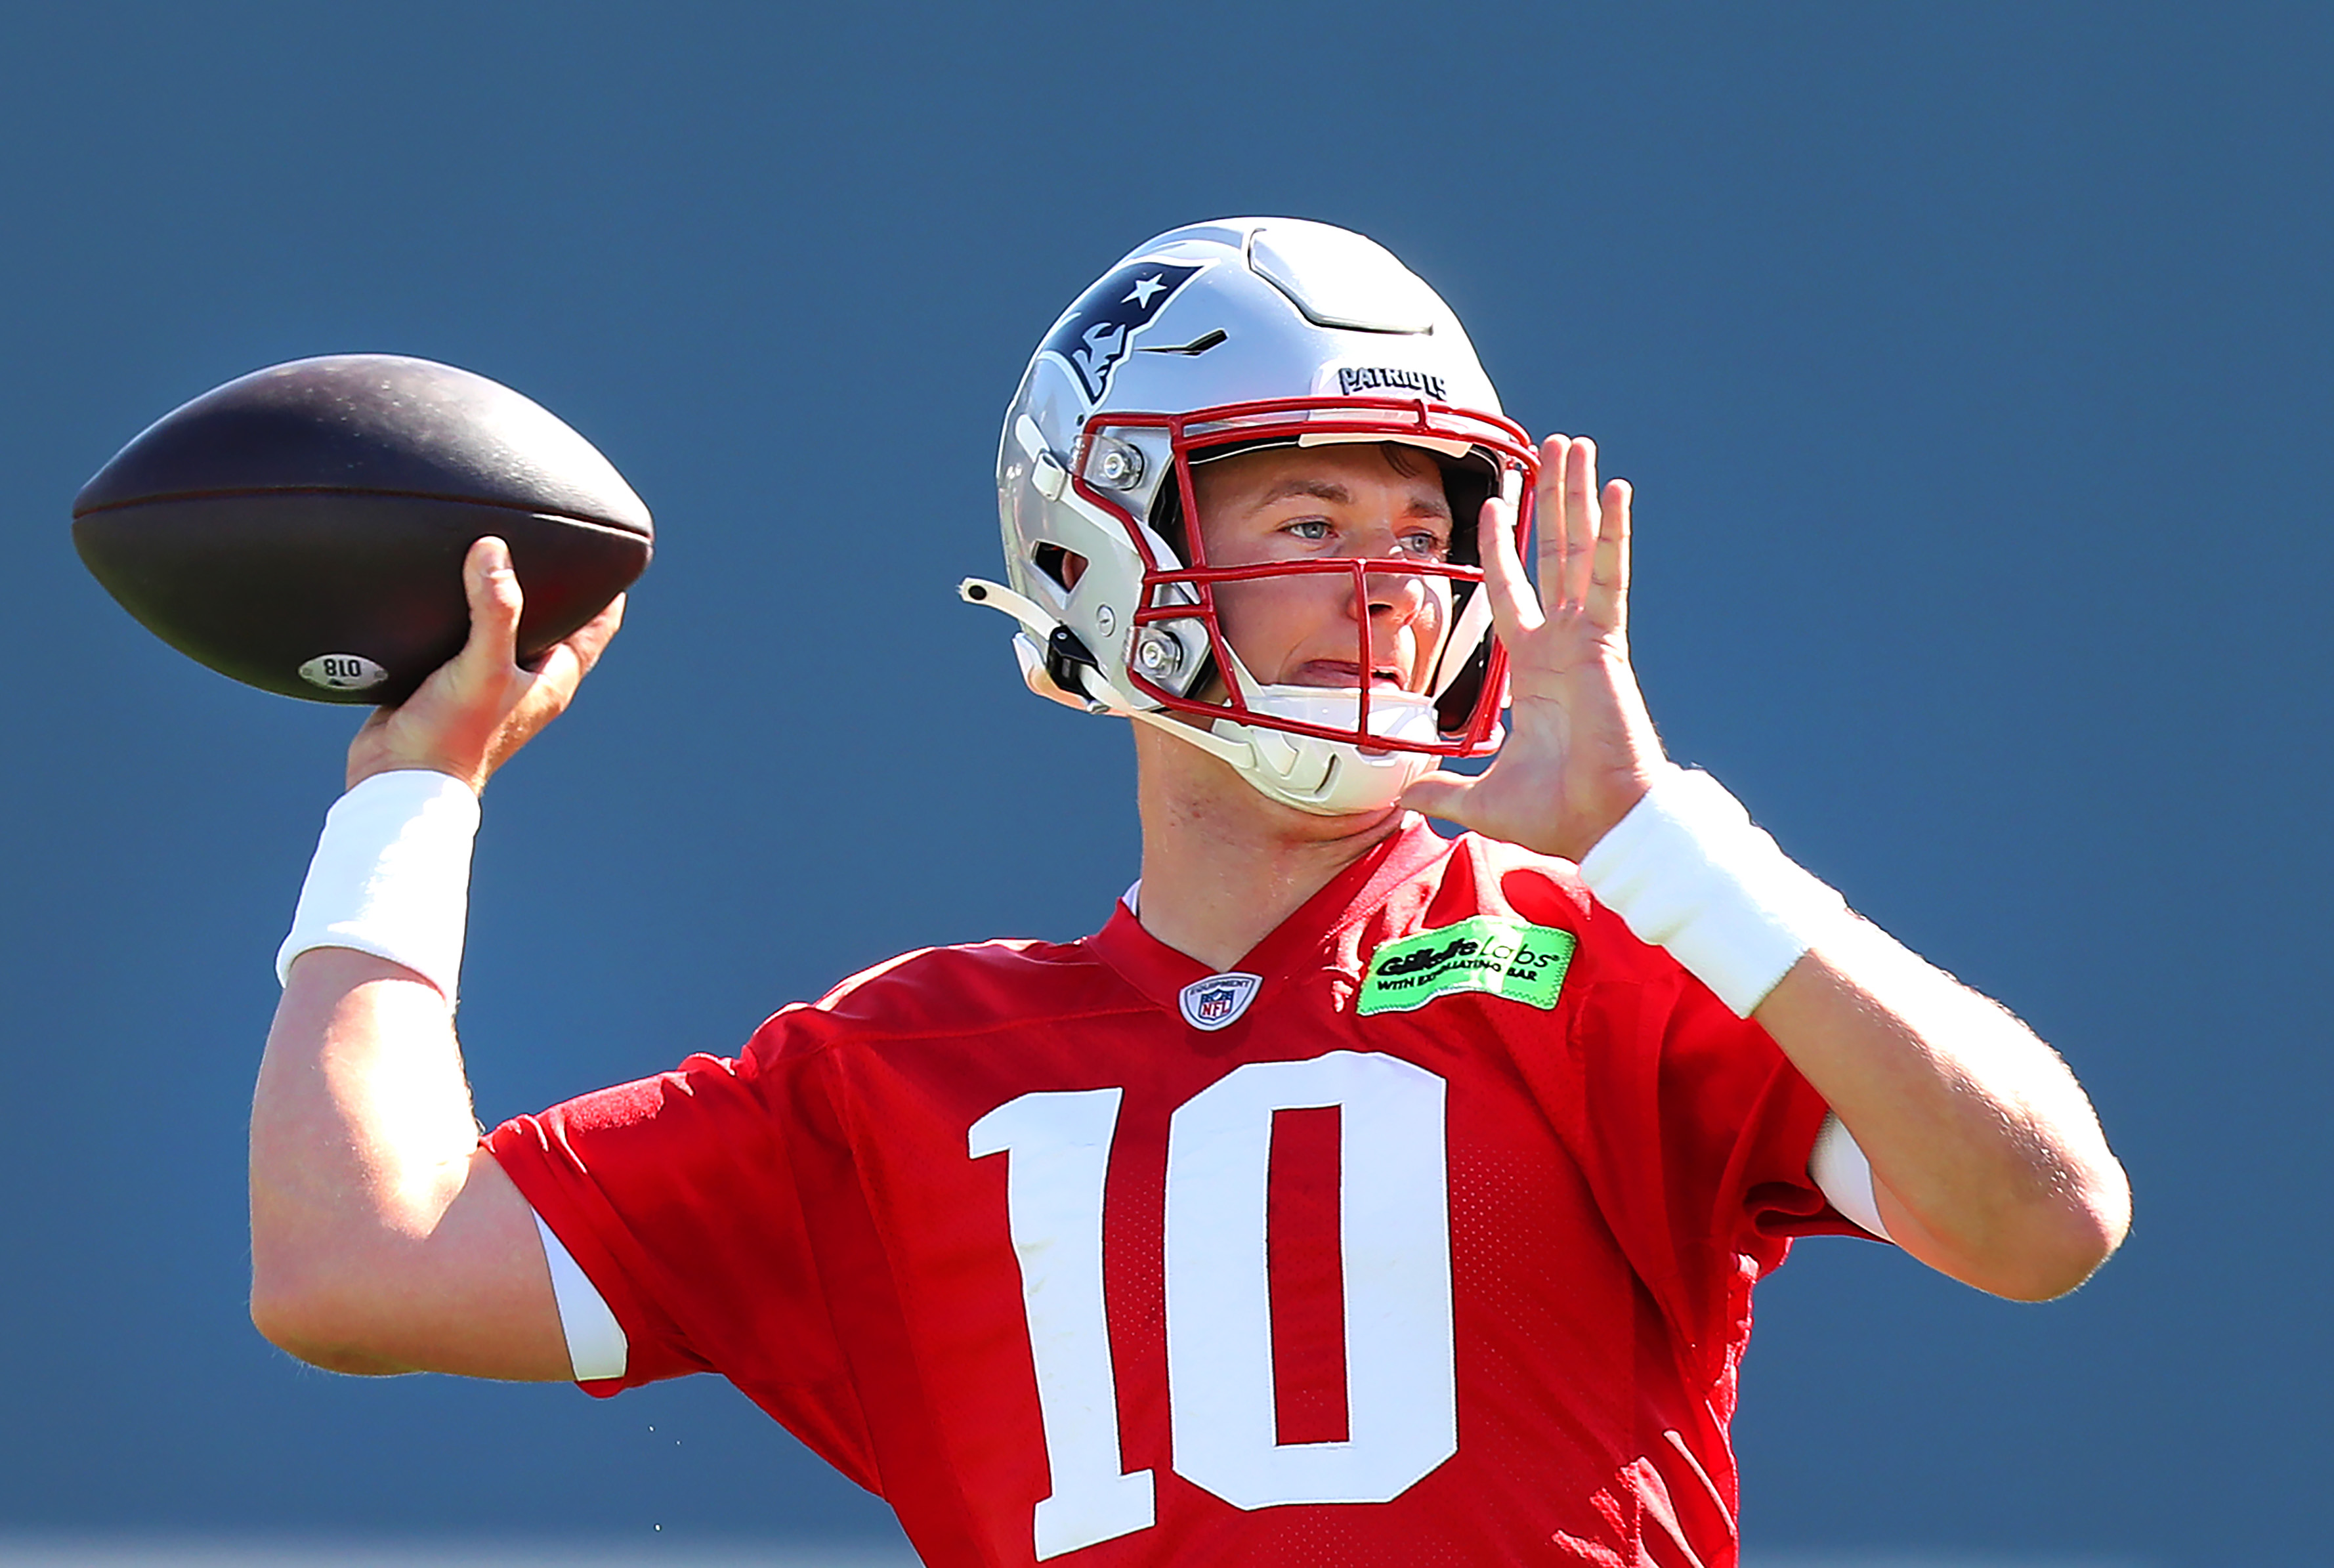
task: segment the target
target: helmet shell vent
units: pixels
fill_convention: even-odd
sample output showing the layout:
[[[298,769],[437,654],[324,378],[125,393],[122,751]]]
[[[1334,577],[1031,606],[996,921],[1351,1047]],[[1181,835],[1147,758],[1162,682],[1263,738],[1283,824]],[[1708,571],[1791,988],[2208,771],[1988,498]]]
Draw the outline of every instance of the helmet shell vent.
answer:
[[[1248,243],[1249,269],[1281,291],[1308,321],[1318,326],[1390,334],[1423,334],[1431,332],[1442,306],[1432,290],[1387,250],[1367,238],[1324,225],[1285,219],[1253,230]]]

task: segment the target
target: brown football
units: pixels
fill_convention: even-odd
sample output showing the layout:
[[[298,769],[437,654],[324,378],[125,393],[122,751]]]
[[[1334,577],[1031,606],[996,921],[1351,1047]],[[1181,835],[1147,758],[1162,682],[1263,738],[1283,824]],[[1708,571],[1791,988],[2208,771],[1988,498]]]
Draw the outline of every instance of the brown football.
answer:
[[[87,568],[134,618],[170,646],[219,672],[273,693],[330,703],[398,703],[462,646],[468,626],[459,566],[470,543],[490,534],[507,540],[526,597],[519,656],[527,661],[581,627],[641,573],[652,554],[653,525],[647,507],[600,451],[549,411],[500,383],[455,367],[400,355],[343,354],[301,360],[244,375],[175,409],[138,436],[89,480],[73,503],[75,544]]]

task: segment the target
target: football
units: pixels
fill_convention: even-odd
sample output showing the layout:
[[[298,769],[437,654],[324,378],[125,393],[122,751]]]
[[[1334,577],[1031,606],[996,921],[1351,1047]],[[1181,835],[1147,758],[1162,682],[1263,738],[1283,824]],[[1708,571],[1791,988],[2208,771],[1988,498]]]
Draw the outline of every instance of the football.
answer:
[[[75,545],[87,568],[131,616],[170,646],[233,679],[285,696],[333,703],[396,704],[463,646],[469,622],[459,568],[469,544],[488,534],[506,539],[526,598],[518,652],[527,661],[579,629],[645,570],[654,544],[651,515],[612,464],[581,435],[530,399],[479,374],[423,359],[348,353],[289,361],[233,380],[170,412],[131,440],[85,485],[73,504]]]

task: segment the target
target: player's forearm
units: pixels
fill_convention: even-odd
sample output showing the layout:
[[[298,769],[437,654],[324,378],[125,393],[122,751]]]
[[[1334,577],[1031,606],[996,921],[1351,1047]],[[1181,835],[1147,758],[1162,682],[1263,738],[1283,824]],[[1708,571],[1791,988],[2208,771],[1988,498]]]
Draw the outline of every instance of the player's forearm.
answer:
[[[297,1352],[352,1371],[404,1370],[362,1348],[370,1329],[412,1284],[418,1256],[464,1187],[477,1137],[447,1004],[438,990],[396,964],[347,948],[323,948],[304,953],[294,964],[268,1041],[255,1098],[251,1133],[254,1316],[265,1333]]]
[[[2077,1286],[2119,1245],[2129,1222],[2129,1188],[2084,1092],[2057,1055],[2011,1015],[1912,954],[1876,928],[1857,921],[1849,934],[1803,956],[1753,1013],[1830,1105],[1871,1160],[1880,1209],[1894,1238],[1925,1262],[1977,1287],[2019,1299],[2048,1299]]]
[[[1756,1018],[1825,1099],[1869,1160],[1878,1224],[1914,1255],[1965,1282],[2004,1295],[2040,1300],[2073,1289],[2118,1245],[2128,1222],[2129,1192],[2085,1096],[2059,1059],[2017,1020],[1849,912],[1837,893],[1789,860],[1731,795],[1706,775],[1664,766],[1634,808],[1582,858],[1583,879],[1643,939],[1662,945],[1737,1015]]]

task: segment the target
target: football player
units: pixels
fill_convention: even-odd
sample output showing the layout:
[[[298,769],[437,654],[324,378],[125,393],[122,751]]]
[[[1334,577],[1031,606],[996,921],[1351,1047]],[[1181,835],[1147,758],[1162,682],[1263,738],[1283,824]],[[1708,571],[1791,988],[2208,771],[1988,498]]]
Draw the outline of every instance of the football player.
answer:
[[[1142,245],[1076,301],[1041,343],[1006,415],[998,472],[1006,581],[968,581],[964,597],[1010,615],[1024,680],[1044,697],[1134,723],[1142,876],[1093,937],[913,952],[776,1014],[744,1047],[477,1133],[451,1024],[478,790],[567,700],[616,627],[615,609],[529,670],[512,659],[521,590],[497,540],[470,552],[471,641],[410,700],[361,731],[296,913],[253,1119],[254,1318],[274,1342],[322,1367],[577,1380],[595,1394],[698,1371],[722,1373],[836,1467],[889,1500],[929,1564],[1733,1563],[1736,1476],[1727,1435],[1754,1284],[1806,1233],[1866,1233],[1984,1291],[2037,1300],[2073,1289],[2119,1244],[2128,1191],[2082,1091],[2012,1015],[1907,952],[1784,855],[1719,783],[1666,760],[1628,661],[1629,488],[1598,480],[1593,444],[1510,423],[1448,306],[1380,246],[1328,226],[1274,218],[1197,224]]]

